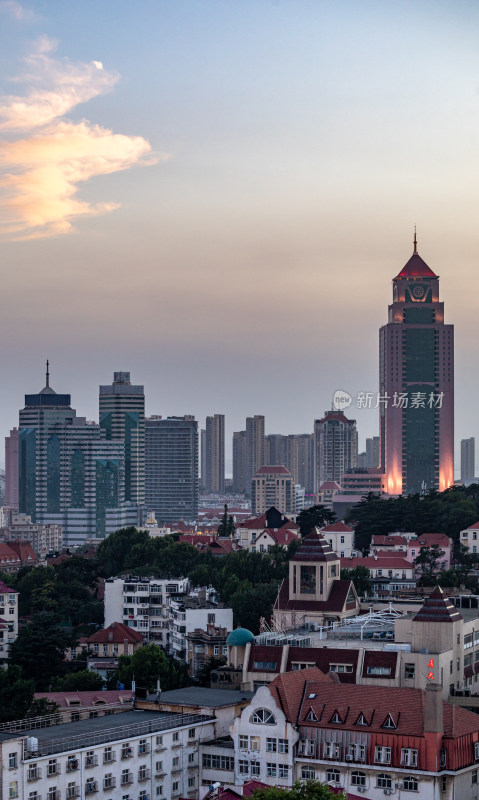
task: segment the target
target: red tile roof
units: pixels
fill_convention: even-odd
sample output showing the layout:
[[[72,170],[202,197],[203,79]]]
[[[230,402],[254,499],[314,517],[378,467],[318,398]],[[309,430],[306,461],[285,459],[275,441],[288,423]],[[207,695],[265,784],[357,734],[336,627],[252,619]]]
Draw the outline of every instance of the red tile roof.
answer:
[[[324,481],[319,488],[320,493],[321,492],[333,491],[337,492],[342,490],[339,484],[335,481]]]
[[[456,622],[464,619],[451,601],[444,593],[441,587],[437,586],[429,596],[425,600],[423,605],[417,614],[412,618],[416,622]]]
[[[346,524],[342,521],[337,521],[339,522],[332,523],[320,529],[322,533],[335,532],[343,532],[354,533],[354,528]]]
[[[300,546],[294,555],[290,560],[294,562],[313,561],[315,562],[338,561],[338,557],[322,534],[316,527],[308,535],[304,537]]]
[[[359,566],[364,566],[370,569],[401,569],[410,570],[414,569],[414,565],[405,558],[398,555],[397,557],[389,552],[380,557],[378,552],[378,558],[374,558],[374,556],[366,557],[341,558],[341,569],[345,568],[350,569]]]
[[[0,593],[2,594],[13,593],[18,594],[18,591],[9,587],[2,581],[0,581]]]
[[[284,712],[288,720],[296,724],[301,706],[302,700],[308,680],[312,682],[316,685],[333,684],[337,688],[336,682],[330,676],[326,676],[323,672],[316,667],[293,671],[278,675],[269,685],[270,692],[279,706]]]
[[[392,547],[401,545],[406,546],[408,545],[407,539],[401,536],[397,535],[376,535],[378,534],[372,536],[371,543],[372,546],[380,547]]]
[[[281,529],[265,528],[263,532],[256,537],[256,543],[258,543],[263,534],[267,534],[278,544],[282,546],[287,546],[294,539],[300,539],[300,534],[295,530],[287,526],[283,526]]]
[[[256,471],[256,475],[269,474],[278,474],[290,476],[291,474],[289,470],[285,467],[281,465],[266,465],[261,467]]]
[[[469,526],[466,530],[479,530],[479,521],[475,523],[474,524]]]
[[[326,601],[302,600],[289,600],[289,578],[284,578],[274,606],[276,610],[308,612],[318,612],[316,613],[331,612],[340,613],[347,609],[353,609],[358,605],[355,600],[354,604],[346,602],[350,588],[354,591],[354,587],[352,581],[346,580],[334,580],[329,597]]]
[[[43,692],[34,694],[36,699],[45,698],[54,702],[61,708],[71,707],[73,705],[78,708],[86,708],[93,705],[104,704],[131,703],[133,696],[132,690],[110,690],[100,691]]]
[[[426,533],[418,536],[417,539],[410,541],[410,546],[418,545],[423,546],[430,547],[434,545],[437,545],[442,548],[447,548],[451,546],[451,539],[447,535],[440,533]]]
[[[88,643],[119,643],[123,644],[125,639],[130,643],[141,643],[145,638],[143,634],[120,622],[113,622],[109,627],[98,631],[93,634],[85,640]]]
[[[17,540],[19,541],[10,541],[9,545],[16,553],[20,559],[24,563],[34,563],[38,561],[37,556],[30,543],[25,541]]]
[[[10,563],[10,564],[21,565],[21,560],[17,554],[10,546],[3,542],[0,542],[0,565]]]

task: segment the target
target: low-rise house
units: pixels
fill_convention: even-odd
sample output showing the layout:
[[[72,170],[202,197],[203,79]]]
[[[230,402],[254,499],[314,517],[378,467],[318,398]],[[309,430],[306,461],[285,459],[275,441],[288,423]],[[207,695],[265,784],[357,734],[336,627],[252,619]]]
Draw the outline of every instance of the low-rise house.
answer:
[[[350,558],[355,554],[354,543],[354,528],[344,523],[344,521],[340,521],[328,525],[320,529],[323,536],[329,543],[332,550],[341,558]]]
[[[276,508],[272,506],[264,513],[259,516],[248,519],[237,526],[235,538],[240,546],[254,553],[257,548],[257,540],[266,530],[270,533],[282,531],[283,539],[287,533],[299,535],[299,526],[286,515],[282,513]]]
[[[227,650],[226,641],[228,634],[228,630],[224,627],[208,624],[205,629],[197,628],[190,633],[186,634],[187,647],[186,654],[186,658],[189,674],[194,678],[211,658],[219,658],[227,655]]]
[[[52,716],[59,717],[62,722],[69,722],[81,719],[89,719],[121,712],[127,707],[133,707],[133,692],[129,690],[117,690],[85,691],[54,692],[47,692],[35,693],[35,699],[44,699],[56,705],[57,709]]]

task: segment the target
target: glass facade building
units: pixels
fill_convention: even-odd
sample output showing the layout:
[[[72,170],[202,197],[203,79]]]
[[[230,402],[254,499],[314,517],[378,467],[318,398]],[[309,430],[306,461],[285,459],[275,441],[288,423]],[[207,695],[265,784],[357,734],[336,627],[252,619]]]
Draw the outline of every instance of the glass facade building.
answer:
[[[197,422],[191,415],[182,417],[151,417],[146,420],[146,503],[148,510],[154,511],[159,524],[167,523],[180,520],[195,521],[198,515],[198,431]]]

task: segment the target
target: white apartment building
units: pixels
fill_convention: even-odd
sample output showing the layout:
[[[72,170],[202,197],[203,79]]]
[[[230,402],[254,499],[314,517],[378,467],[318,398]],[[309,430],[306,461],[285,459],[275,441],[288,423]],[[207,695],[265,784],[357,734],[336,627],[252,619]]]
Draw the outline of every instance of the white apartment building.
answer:
[[[319,530],[328,542],[332,550],[341,558],[350,558],[355,554],[354,545],[354,529],[342,521],[340,521],[328,525]]]
[[[10,646],[17,637],[18,633],[18,603],[19,593],[0,581],[0,660],[7,658]]]
[[[196,600],[190,597],[183,600],[171,599],[169,609],[170,630],[171,634],[170,643],[170,651],[172,655],[181,660],[187,660],[188,634],[192,634],[196,629],[207,630],[208,626],[213,625],[219,628],[226,628],[227,632],[233,631],[233,609],[224,607],[221,603],[211,603],[207,601],[202,604],[201,600]]]
[[[459,540],[461,544],[467,547],[470,553],[479,553],[479,521],[470,526],[466,529],[461,531]]]
[[[187,578],[170,579],[131,577],[117,577],[108,579],[105,583],[105,628],[115,622],[122,622],[144,634],[147,639],[155,642],[168,649],[170,623],[169,604],[172,597],[186,595],[189,588],[189,582]]]
[[[155,711],[131,710],[108,716],[100,716],[57,725],[18,730],[19,722],[0,725],[0,740],[2,771],[0,796],[12,800],[69,800],[96,797],[107,800],[174,800],[179,797],[192,798],[198,797],[199,775],[198,753],[200,742],[214,736],[214,717],[203,714],[174,714]]]
[[[5,542],[22,540],[29,543],[37,555],[45,555],[51,551],[61,551],[63,544],[63,533],[61,525],[55,524],[46,524],[32,523],[30,514],[16,514],[14,513],[10,515],[10,521],[5,522],[1,527],[0,536]]]

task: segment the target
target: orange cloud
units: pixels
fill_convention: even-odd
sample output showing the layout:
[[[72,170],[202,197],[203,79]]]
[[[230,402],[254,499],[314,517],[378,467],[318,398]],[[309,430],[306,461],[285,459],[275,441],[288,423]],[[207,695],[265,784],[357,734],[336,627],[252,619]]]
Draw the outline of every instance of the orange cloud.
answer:
[[[151,147],[144,138],[118,134],[88,122],[74,123],[64,118],[65,114],[77,105],[111,89],[118,79],[118,75],[104,70],[101,62],[73,65],[66,61],[56,61],[49,54],[56,44],[45,38],[40,40],[28,61],[34,72],[27,77],[33,85],[24,97],[11,95],[0,98],[0,131],[28,134],[0,143],[0,201],[5,221],[0,224],[0,232],[12,238],[21,239],[55,235],[71,231],[76,217],[110,212],[119,206],[115,202],[93,204],[77,199],[78,184],[94,177],[127,169],[135,165],[156,163],[159,158],[151,156]]]

